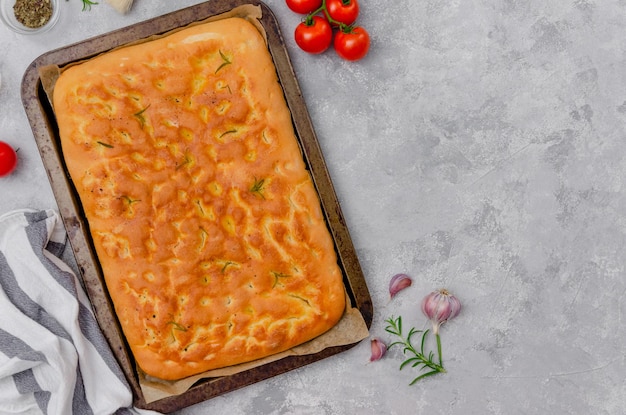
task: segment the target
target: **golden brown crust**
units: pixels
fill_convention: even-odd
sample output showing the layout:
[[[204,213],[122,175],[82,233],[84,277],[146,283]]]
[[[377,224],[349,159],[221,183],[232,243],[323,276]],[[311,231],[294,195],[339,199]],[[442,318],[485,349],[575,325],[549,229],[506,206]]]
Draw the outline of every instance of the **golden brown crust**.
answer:
[[[66,70],[55,84],[54,103],[66,165],[78,192],[118,318],[138,364],[147,374],[164,379],[177,379],[212,369],[252,360],[283,351],[315,337],[331,328],[343,314],[345,293],[334,247],[320,208],[320,203],[298,147],[291,120],[270,54],[260,33],[244,19],[232,18],[195,26],[150,42],[113,51]]]

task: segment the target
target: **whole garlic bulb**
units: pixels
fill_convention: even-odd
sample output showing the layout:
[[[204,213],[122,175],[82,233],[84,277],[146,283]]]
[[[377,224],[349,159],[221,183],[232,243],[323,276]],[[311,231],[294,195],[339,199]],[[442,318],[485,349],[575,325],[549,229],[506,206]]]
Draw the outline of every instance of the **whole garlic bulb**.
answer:
[[[439,289],[427,295],[423,300],[421,306],[423,312],[432,322],[434,334],[438,334],[440,325],[449,320],[457,316],[461,310],[461,304],[459,300],[445,289]]]

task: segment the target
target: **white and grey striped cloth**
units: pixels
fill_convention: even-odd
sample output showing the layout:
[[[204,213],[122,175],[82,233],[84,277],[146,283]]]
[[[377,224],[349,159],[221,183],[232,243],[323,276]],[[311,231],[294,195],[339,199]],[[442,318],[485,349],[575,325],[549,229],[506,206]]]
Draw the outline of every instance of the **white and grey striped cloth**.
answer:
[[[131,391],[97,324],[87,296],[73,271],[59,258],[65,249],[66,233],[58,214],[52,210],[43,211],[22,210],[0,215],[0,414],[32,414],[69,415],[154,413],[133,408]]]

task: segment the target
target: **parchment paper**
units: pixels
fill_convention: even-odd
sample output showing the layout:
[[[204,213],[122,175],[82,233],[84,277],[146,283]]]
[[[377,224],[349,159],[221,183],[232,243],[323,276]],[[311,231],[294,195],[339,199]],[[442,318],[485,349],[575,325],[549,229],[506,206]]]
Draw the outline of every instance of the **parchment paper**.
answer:
[[[350,306],[350,300],[346,297],[347,306],[343,316],[335,326],[325,333],[305,343],[284,352],[246,363],[213,370],[176,381],[167,381],[147,376],[138,368],[139,380],[146,404],[164,398],[180,394],[186,391],[197,382],[202,379],[215,378],[235,374],[252,368],[271,363],[286,357],[313,354],[317,353],[328,347],[350,345],[369,337],[369,331],[364,319],[359,310]]]
[[[164,33],[147,37],[104,52],[102,53],[107,53],[117,49],[123,48],[143,43],[167,36],[174,33],[196,25],[232,17],[239,17],[247,20],[254,25],[263,36],[267,44],[267,38],[265,30],[260,21],[262,14],[260,6],[248,4],[234,8],[227,12],[217,15],[215,15],[203,20],[195,22],[186,26],[180,27]],[[49,65],[38,68],[40,79],[45,92],[51,105],[53,105],[53,98],[54,86],[61,73],[68,68],[94,58],[92,58],[72,62],[62,67],[58,65]]]

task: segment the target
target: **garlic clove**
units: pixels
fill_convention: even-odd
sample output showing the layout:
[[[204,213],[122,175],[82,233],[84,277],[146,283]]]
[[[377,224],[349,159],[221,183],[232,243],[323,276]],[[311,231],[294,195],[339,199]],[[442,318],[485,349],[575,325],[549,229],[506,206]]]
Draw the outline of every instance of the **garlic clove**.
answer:
[[[386,345],[383,341],[378,338],[372,338],[371,341],[371,353],[370,362],[372,362],[380,360],[385,354],[387,350],[387,346]]]
[[[434,334],[438,334],[439,326],[445,322],[457,316],[461,310],[461,304],[459,300],[446,289],[441,289],[432,292],[426,296],[424,298],[421,305],[422,311],[430,320],[432,322]]]
[[[406,288],[412,285],[412,279],[408,275],[404,274],[395,274],[391,279],[389,285],[389,291],[391,298],[394,298],[397,293]]]

